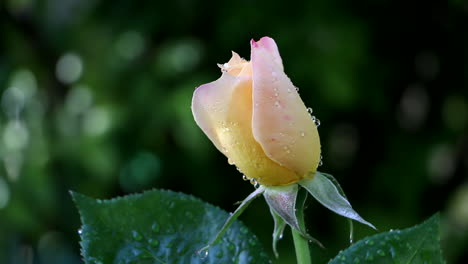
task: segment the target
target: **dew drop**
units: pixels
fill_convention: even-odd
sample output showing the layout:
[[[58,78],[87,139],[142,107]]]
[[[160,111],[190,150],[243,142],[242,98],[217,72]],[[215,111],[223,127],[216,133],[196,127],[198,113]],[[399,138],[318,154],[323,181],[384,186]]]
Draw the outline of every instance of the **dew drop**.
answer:
[[[283,233],[281,233],[278,238],[279,240],[283,239]]]
[[[154,222],[151,227],[152,232],[157,233],[159,232],[160,228],[159,224],[155,222]]]
[[[411,243],[410,245],[407,241],[406,246],[406,248],[409,250],[413,249],[412,248]]]
[[[214,255],[218,258],[222,258],[224,256],[224,252],[221,250],[217,251],[218,252]]]
[[[142,251],[138,248],[134,248],[130,251],[132,251],[133,255],[137,257],[141,255]]]
[[[208,257],[209,253],[208,249],[205,249],[198,251],[197,254],[201,259],[206,259]]]
[[[248,181],[249,180],[247,176],[245,175],[243,175],[242,178],[244,181]]]
[[[132,236],[136,241],[140,241],[144,238],[143,237],[138,231],[133,230],[132,232]]]
[[[313,109],[309,107],[308,109],[307,107],[307,112],[311,115],[313,113]]]
[[[233,243],[229,243],[227,247],[228,250],[230,251],[234,251],[235,249],[235,245]]]
[[[184,214],[186,218],[187,217],[189,219],[193,219],[194,217],[192,212],[188,211],[187,210]]]
[[[323,164],[323,156],[321,155],[320,154],[320,158],[318,166],[322,166]],[[352,240],[351,238],[351,242],[352,244]]]
[[[240,230],[241,233],[246,234],[248,233],[248,229],[246,227],[242,227]]]
[[[83,231],[81,228],[79,229],[78,230],[78,234],[81,235],[82,235]]]
[[[374,259],[373,255],[369,252],[367,252],[366,257],[365,259],[369,261],[373,261]]]
[[[298,93],[299,92],[299,88],[297,87],[295,87],[295,89]]]
[[[292,91],[289,87],[287,90],[288,93],[291,93]]]
[[[257,184],[258,184],[257,180],[255,178],[251,178],[250,181],[251,184],[255,186]]]
[[[228,164],[230,165],[234,165],[235,164],[233,160],[232,162],[232,159],[228,158]]]
[[[280,107],[280,102],[279,101],[275,101],[275,105],[276,107]]]
[[[315,118],[314,117],[314,122],[317,128],[318,127],[319,127],[321,123],[319,119]]]
[[[380,256],[382,256],[382,257],[386,255],[384,251],[382,249],[378,249],[380,250],[377,250],[377,254]]]
[[[160,242],[159,244],[159,240],[155,239],[149,239],[148,242],[151,246],[155,247],[159,246]]]
[[[280,95],[277,93],[275,93],[274,96],[277,97]]]
[[[365,241],[365,244],[367,244],[371,246],[374,244],[374,241],[373,241],[369,239],[370,240]]]
[[[301,137],[304,137],[305,136],[305,132],[301,131],[300,134]]]
[[[175,204],[174,201],[170,201],[168,204],[168,208],[170,208],[170,209],[174,208]]]

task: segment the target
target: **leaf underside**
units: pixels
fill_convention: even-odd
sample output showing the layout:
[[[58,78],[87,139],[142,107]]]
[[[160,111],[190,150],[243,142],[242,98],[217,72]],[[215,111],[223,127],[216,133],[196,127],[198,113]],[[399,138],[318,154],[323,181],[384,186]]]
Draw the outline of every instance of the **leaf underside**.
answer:
[[[204,246],[216,235],[229,215],[220,209],[191,196],[175,192],[159,190],[153,190],[140,194],[132,195],[110,200],[96,200],[77,193],[71,193],[80,213],[82,224],[82,228],[80,232],[82,253],[85,263],[94,264],[114,263],[118,264],[155,263],[255,263],[268,263],[270,260],[256,237],[240,221],[235,221],[222,237],[219,243],[211,247],[207,256],[197,254],[197,250]]]

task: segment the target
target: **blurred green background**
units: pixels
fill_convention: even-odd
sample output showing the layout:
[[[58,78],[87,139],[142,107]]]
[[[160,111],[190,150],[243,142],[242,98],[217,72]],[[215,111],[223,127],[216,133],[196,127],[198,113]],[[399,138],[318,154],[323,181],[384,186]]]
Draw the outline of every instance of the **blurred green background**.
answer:
[[[234,202],[241,200],[253,189],[214,147],[196,125],[190,110],[191,96],[196,86],[215,80],[221,73],[215,64],[229,61],[231,49],[249,59],[249,39],[272,36],[279,46],[287,74],[299,88],[304,101],[321,121],[320,129],[324,164],[320,169],[334,175],[340,182],[357,211],[382,231],[413,226],[438,211],[442,212],[442,247],[448,263],[461,263],[468,253],[468,33],[468,3],[461,0],[445,1],[306,1],[275,3],[271,1],[215,1],[175,0],[167,1],[1,0],[0,13],[0,263],[80,263],[78,229],[81,221],[67,191],[72,190],[98,198],[108,198],[154,188],[169,189],[194,195],[231,212],[235,209]],[[348,245],[347,221],[310,200],[306,217],[310,233],[326,246],[325,250],[312,246],[316,263],[323,263]],[[265,203],[260,198],[240,217],[259,237],[270,254],[273,223]],[[280,243],[280,258],[273,263],[294,263],[295,259],[289,232]],[[376,233],[367,227],[356,224],[356,239]]]

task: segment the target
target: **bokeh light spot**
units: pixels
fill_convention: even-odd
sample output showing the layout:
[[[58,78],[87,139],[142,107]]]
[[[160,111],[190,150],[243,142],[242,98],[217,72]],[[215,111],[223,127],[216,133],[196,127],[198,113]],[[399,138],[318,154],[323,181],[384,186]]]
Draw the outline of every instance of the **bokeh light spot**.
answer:
[[[455,131],[459,131],[467,126],[468,118],[468,103],[464,97],[458,96],[449,96],[443,101],[442,112],[443,121],[445,122],[446,126]]]
[[[73,53],[67,53],[60,57],[56,66],[56,73],[57,79],[66,84],[70,84],[76,81],[81,77],[83,70],[83,63],[81,59],[77,54]]]
[[[460,186],[453,195],[452,201],[449,208],[448,213],[450,217],[455,222],[456,228],[460,228],[465,233],[468,228],[468,184],[463,184],[465,185]]]
[[[160,161],[156,156],[151,153],[147,152],[141,152],[136,155],[125,165],[120,174],[119,181],[120,185],[123,190],[127,192],[131,192],[138,191],[147,187],[156,179],[159,177],[160,169],[161,166]]]
[[[18,121],[9,121],[5,127],[4,126],[3,136],[4,146],[9,150],[19,150],[25,148],[28,142],[29,138],[29,133],[28,131],[22,122]]]
[[[330,134],[328,138],[329,142],[328,147],[329,145],[328,151],[325,156],[328,157],[324,162],[330,161],[332,163],[331,166],[336,167],[344,168],[352,163],[353,159],[358,151],[360,143],[358,130],[353,126],[349,124],[336,124],[332,129]]]
[[[23,164],[24,160],[23,155],[20,151],[13,151],[8,153],[3,157],[3,158],[5,169],[9,180],[13,182],[17,181],[19,178],[20,174]]]
[[[157,64],[157,71],[169,75],[175,75],[181,72],[185,72],[190,70],[194,68],[199,62],[201,58],[201,48],[200,44],[196,41],[192,40],[185,40],[181,41],[167,45],[159,51],[159,55],[156,62]]]
[[[111,122],[111,115],[108,109],[101,107],[95,107],[86,112],[84,120],[84,129],[85,133],[91,136],[98,136],[105,133],[109,129]]]
[[[0,209],[2,209],[6,207],[7,206],[10,199],[10,192],[8,184],[3,178],[0,178]]]
[[[432,180],[437,183],[443,183],[447,181],[449,177],[453,175],[455,168],[455,158],[453,150],[449,145],[445,144],[439,144],[434,147],[431,152],[428,161],[428,170]]]
[[[67,95],[65,103],[65,108],[69,113],[73,115],[77,115],[85,112],[91,106],[93,97],[91,92],[89,88],[87,86],[83,85],[79,85],[74,87],[73,87]]]
[[[115,44],[115,47],[117,54],[124,58],[129,60],[134,58],[140,55],[144,48],[144,39],[140,32],[134,31],[126,31],[120,35],[118,39]]]
[[[426,90],[423,86],[419,85],[410,85],[404,92],[401,99],[400,106],[397,119],[402,127],[408,130],[415,130],[421,127],[422,123],[426,120],[428,114],[430,101]]]

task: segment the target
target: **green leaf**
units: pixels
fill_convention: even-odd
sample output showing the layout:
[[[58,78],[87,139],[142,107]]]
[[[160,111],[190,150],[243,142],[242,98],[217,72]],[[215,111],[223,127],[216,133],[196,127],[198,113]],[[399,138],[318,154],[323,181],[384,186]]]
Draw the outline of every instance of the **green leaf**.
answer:
[[[417,264],[421,263],[434,264],[444,263],[439,243],[439,215],[436,214],[422,224],[406,229],[387,232],[368,237],[351,246],[337,255],[329,264],[351,264],[360,263]]]
[[[131,195],[110,200],[96,200],[77,193],[72,193],[73,198],[78,207],[83,225],[80,231],[82,252],[85,262],[89,264],[120,263],[130,264],[135,263],[195,263],[266,263],[270,261],[258,240],[242,223],[236,220],[223,236],[221,242],[211,247],[208,255],[197,254],[198,250],[207,244],[217,233],[229,215],[220,209],[191,196],[175,192],[159,190],[153,190],[141,194]]]

